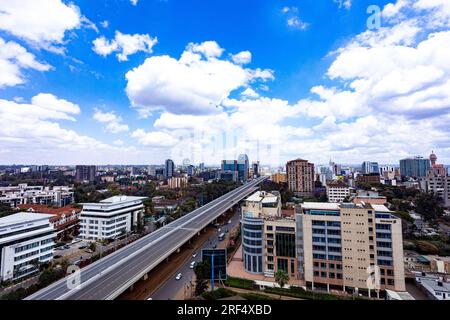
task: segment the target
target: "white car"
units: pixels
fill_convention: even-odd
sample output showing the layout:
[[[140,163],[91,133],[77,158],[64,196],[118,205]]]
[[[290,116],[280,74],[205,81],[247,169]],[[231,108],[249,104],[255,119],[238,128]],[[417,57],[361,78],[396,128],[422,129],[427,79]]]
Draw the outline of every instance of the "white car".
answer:
[[[191,255],[193,256],[191,257],[196,258],[197,254],[197,252],[196,252]]]
[[[196,263],[197,262],[193,261],[190,266],[190,269],[194,269],[194,268],[196,264]]]
[[[175,279],[178,280],[176,281],[181,280],[182,276],[182,274],[180,273],[178,274],[177,275]]]

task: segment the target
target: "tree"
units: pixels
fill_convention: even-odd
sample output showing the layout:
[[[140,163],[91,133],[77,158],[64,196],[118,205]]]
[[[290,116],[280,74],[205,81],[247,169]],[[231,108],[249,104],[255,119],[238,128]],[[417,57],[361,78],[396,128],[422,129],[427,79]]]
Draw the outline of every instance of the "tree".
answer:
[[[97,247],[96,246],[95,242],[91,242],[90,247],[89,245],[89,249],[93,251],[94,252],[95,252]]]
[[[444,212],[444,209],[442,203],[442,199],[437,195],[433,193],[418,193],[415,198],[416,212],[422,215],[426,221],[434,221],[438,218],[442,216]]]
[[[279,285],[282,290],[288,282],[289,281],[289,277],[286,272],[285,272],[282,270],[278,270],[276,274],[275,275],[275,280],[278,285]],[[280,300],[281,298],[281,293],[280,295]]]
[[[208,278],[209,274],[211,270],[211,266],[205,260],[204,262],[200,262],[195,265],[194,270],[196,277],[196,285],[195,292],[198,297],[200,295],[207,290],[208,286],[207,284],[209,279]]]

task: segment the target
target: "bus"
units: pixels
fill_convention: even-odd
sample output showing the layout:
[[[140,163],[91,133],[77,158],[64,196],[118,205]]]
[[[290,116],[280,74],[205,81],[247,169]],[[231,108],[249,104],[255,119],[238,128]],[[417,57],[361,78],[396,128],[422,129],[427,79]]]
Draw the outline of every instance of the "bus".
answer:
[[[218,237],[219,241],[223,241],[225,237],[225,233],[221,233]]]

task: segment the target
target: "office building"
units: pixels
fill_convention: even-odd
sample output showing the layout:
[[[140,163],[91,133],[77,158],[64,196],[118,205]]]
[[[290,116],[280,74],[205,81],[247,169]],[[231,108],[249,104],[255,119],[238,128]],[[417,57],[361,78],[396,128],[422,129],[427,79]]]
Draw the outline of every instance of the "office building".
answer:
[[[272,175],[271,178],[272,181],[279,184],[283,184],[287,182],[287,175],[284,173],[276,173]]]
[[[263,248],[265,219],[281,217],[281,196],[277,193],[270,193],[262,191],[258,191],[245,199],[241,208],[242,214],[242,221],[241,221],[243,240],[243,255],[244,267],[247,272],[254,274],[263,274],[264,270],[263,266],[264,262],[264,255]]]
[[[223,160],[221,165],[221,169],[222,170],[217,173],[217,177],[219,180],[228,181],[238,182],[239,180],[238,161],[236,160]]]
[[[423,157],[417,156],[418,157],[409,158],[400,160],[400,170],[401,176],[406,177],[418,178],[422,177],[426,177],[428,172],[430,171],[431,165],[429,159],[424,159]]]
[[[0,219],[0,282],[11,280],[16,280],[33,274],[39,271],[39,265],[48,263],[53,259],[54,249],[54,239],[56,236],[56,232],[50,220],[54,216],[47,214],[40,214],[29,212],[20,212]]]
[[[333,289],[353,293],[357,292],[369,294],[375,294],[374,289],[368,287],[368,267],[373,268],[374,273],[379,266],[379,290],[405,291],[402,232],[401,219],[395,216],[383,205],[343,203],[305,203],[300,206],[299,212],[296,217],[299,242],[297,248],[297,255],[299,263],[299,272],[307,287],[314,288]]]
[[[164,174],[165,179],[169,179],[173,177],[175,173],[175,165],[173,161],[174,160],[169,159],[165,161],[165,165]]]
[[[97,172],[96,166],[81,165],[77,165],[75,171],[75,180],[78,182],[83,183],[87,183],[92,182],[95,180],[96,174],[96,170]]]
[[[289,161],[286,166],[287,180],[289,190],[293,192],[297,196],[305,197],[312,196],[314,191],[315,174],[314,165],[306,160],[298,159],[297,160]]]
[[[437,176],[431,175],[425,179],[426,187],[426,189],[422,191],[430,192],[436,194],[443,200],[445,208],[446,207],[450,207],[450,176]]]
[[[63,207],[72,204],[74,201],[74,193],[69,187],[61,186],[56,186],[52,188],[41,186],[29,186],[26,184],[19,184],[18,186],[0,187],[0,203],[9,205],[14,208],[20,205],[29,204],[37,204],[50,205],[59,207]]]
[[[361,170],[363,174],[372,174],[376,173],[378,174],[380,173],[379,164],[376,162],[364,161],[362,164]]]
[[[380,184],[381,182],[380,174],[378,173],[374,173],[370,174],[361,174],[357,176],[357,182],[361,183],[372,184]]]
[[[239,181],[244,182],[246,182],[249,178],[249,159],[247,155],[246,154],[242,154],[240,155],[239,155],[237,163],[238,177]]]
[[[259,161],[252,163],[252,174],[253,178],[257,178],[260,177],[260,165]]]
[[[171,189],[179,189],[187,187],[188,183],[188,178],[186,177],[173,177],[168,180],[168,187]]]
[[[113,240],[132,231],[134,227],[136,227],[143,217],[144,209],[143,201],[145,197],[116,196],[103,200],[98,203],[85,203],[81,212],[80,219],[80,236],[87,240]]]
[[[329,182],[326,187],[326,191],[328,200],[329,202],[336,203],[344,202],[344,200],[349,200],[352,195],[354,194],[355,190],[355,189],[342,182]]]

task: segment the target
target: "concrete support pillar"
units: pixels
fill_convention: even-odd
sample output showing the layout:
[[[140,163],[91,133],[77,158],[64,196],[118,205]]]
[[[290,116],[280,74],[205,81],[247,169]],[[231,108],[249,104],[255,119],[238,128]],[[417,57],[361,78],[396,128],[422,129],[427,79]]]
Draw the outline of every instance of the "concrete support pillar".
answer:
[[[146,281],[148,278],[148,274],[145,274],[143,278],[143,281]]]
[[[331,285],[327,284],[327,291],[329,294],[330,290],[330,286]]]
[[[198,231],[197,236],[200,236],[201,234],[201,232],[199,232]]]
[[[181,251],[179,247],[176,252],[177,253],[181,253],[179,252]]]
[[[134,290],[134,284],[129,287],[129,292],[133,292]]]

